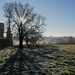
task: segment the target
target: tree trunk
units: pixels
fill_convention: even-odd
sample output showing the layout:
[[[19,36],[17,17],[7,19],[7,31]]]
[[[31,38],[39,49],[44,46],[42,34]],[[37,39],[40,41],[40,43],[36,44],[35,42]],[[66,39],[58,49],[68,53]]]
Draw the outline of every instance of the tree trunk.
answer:
[[[22,26],[22,20],[19,28],[18,30],[19,32],[19,48],[22,49],[23,49],[23,35],[22,37],[23,33]]]
[[[19,43],[19,48],[22,49],[23,49],[23,39],[20,38]]]
[[[28,39],[28,36],[26,36],[26,44],[29,49]]]
[[[29,47],[28,40],[26,40],[26,44],[29,49]]]

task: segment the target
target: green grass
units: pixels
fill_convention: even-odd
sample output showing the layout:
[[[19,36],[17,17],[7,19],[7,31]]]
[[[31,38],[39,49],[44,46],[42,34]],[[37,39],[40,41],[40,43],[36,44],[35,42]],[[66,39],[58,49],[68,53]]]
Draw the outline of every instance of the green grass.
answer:
[[[66,50],[70,51],[75,52],[75,43],[74,45],[70,44],[71,45],[65,45],[67,44],[63,45],[64,44],[61,45],[57,44],[59,45],[54,45],[57,47],[62,50]]]
[[[0,73],[6,75],[75,75],[75,45],[43,45],[46,47],[44,48],[29,49],[25,48],[27,49],[24,48],[22,52],[21,50],[22,53],[21,56],[26,55],[22,58],[26,58],[22,60],[20,59],[13,59],[14,57],[14,55],[18,54],[16,53],[18,50],[18,48],[10,49],[8,49],[8,48],[1,51],[0,52]]]

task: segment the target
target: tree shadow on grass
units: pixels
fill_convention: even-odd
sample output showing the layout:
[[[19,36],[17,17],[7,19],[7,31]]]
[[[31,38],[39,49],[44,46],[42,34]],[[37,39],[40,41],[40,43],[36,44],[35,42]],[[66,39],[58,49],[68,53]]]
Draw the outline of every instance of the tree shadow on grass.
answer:
[[[34,64],[36,63],[34,58],[33,60],[33,58],[28,56],[27,54],[23,52],[25,50],[21,49],[18,49],[16,53],[13,55],[8,58],[10,59],[5,60],[5,64],[0,68],[0,74],[3,75],[36,75],[36,74],[40,75],[44,75],[44,74],[40,68],[41,67],[37,64]]]
[[[6,46],[2,47],[0,45],[0,51],[4,49],[5,47],[6,49]]]
[[[33,55],[42,57],[43,58],[56,60],[58,59],[48,56],[47,55],[47,54],[51,54],[55,52],[59,52],[59,50],[57,49],[49,49],[51,50],[43,48],[41,49],[43,50],[39,49],[36,51],[32,49],[30,50],[32,51],[27,51],[28,53]]]

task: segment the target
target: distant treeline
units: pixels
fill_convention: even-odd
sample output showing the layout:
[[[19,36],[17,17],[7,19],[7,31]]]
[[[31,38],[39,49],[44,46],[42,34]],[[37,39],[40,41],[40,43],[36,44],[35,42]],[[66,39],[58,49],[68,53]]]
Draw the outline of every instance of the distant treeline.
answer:
[[[75,44],[75,37],[71,36],[67,37],[68,36],[60,37],[54,37],[50,36],[52,37],[45,37],[44,43],[48,43],[55,44],[53,43],[62,44]]]
[[[41,40],[39,40],[33,44],[75,44],[75,37],[71,36],[66,37],[68,36],[60,37],[55,37],[52,36],[48,37],[43,37],[43,39]],[[18,43],[18,40],[17,38],[13,37],[13,39],[14,43]],[[17,42],[15,42],[16,40]],[[24,42],[25,44],[25,41]]]

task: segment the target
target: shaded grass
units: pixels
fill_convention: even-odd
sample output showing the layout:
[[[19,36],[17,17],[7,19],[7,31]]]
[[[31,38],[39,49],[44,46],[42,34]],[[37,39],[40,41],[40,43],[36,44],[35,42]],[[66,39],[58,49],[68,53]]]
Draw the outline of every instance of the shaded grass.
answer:
[[[18,59],[17,61],[16,57],[14,61],[13,56],[17,54],[18,50],[18,48],[16,47],[12,48],[14,47],[10,47],[3,49],[5,50],[0,51],[0,73],[6,75],[75,75],[75,45],[41,45],[40,48],[35,47],[33,48],[27,49],[29,48],[24,48],[22,51],[23,54],[21,54],[23,57],[24,53],[26,55],[22,58],[26,57],[25,58],[24,60],[20,60]]]

